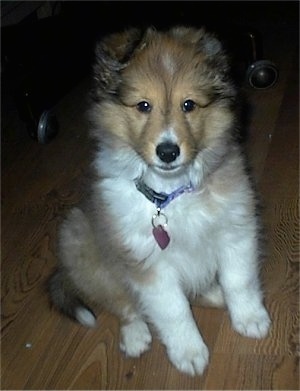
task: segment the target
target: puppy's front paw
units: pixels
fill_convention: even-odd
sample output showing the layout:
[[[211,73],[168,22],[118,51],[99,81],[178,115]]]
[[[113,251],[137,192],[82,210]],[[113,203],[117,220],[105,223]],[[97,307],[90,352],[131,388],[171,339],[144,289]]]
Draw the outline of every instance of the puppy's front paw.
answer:
[[[148,350],[152,340],[151,334],[146,323],[141,320],[136,320],[121,327],[121,333],[120,348],[127,356],[134,357],[138,357],[147,350]]]
[[[168,348],[168,355],[171,361],[179,371],[180,371],[193,376],[197,375],[201,375],[204,371],[205,367],[207,366],[209,357],[209,353],[207,348],[203,341],[199,341],[195,343],[191,340],[180,341],[180,345],[175,346],[171,348]]]
[[[232,317],[233,328],[238,332],[243,335],[252,338],[263,338],[267,336],[271,323],[271,321],[267,312],[264,307],[259,307],[256,311],[246,312],[242,314],[241,313],[237,316]]]

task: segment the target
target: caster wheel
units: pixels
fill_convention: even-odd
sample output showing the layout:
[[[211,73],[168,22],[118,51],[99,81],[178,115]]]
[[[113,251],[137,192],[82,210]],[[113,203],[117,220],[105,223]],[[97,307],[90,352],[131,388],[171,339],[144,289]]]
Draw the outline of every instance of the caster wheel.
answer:
[[[59,125],[57,119],[54,114],[49,110],[45,110],[41,115],[38,123],[37,132],[37,141],[42,144],[46,144],[50,142],[57,134],[58,133]]]
[[[274,86],[278,79],[278,71],[275,65],[271,62],[267,60],[261,60],[257,61],[249,66],[246,77],[248,82],[250,86],[256,89],[266,89]]]

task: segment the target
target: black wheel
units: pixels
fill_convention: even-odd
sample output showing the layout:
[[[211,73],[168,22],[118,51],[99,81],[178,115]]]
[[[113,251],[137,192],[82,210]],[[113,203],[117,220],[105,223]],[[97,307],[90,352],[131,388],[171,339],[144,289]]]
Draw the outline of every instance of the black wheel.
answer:
[[[50,142],[57,134],[59,129],[59,125],[56,116],[50,111],[52,110],[45,110],[41,115],[38,123],[37,134],[37,138],[38,142],[42,144],[46,144]]]
[[[275,65],[271,62],[267,60],[260,60],[250,65],[247,71],[247,80],[251,87],[258,89],[266,89],[274,86],[278,79],[278,71]]]

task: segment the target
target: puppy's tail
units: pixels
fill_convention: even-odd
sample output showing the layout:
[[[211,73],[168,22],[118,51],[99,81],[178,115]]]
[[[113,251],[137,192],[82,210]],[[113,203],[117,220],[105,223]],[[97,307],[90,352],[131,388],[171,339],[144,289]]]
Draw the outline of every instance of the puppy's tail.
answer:
[[[52,302],[56,308],[71,318],[76,320],[84,326],[89,327],[95,327],[96,323],[96,317],[92,310],[88,308],[78,296],[74,287],[72,283],[63,269],[58,269],[51,277],[48,283],[48,289]]]

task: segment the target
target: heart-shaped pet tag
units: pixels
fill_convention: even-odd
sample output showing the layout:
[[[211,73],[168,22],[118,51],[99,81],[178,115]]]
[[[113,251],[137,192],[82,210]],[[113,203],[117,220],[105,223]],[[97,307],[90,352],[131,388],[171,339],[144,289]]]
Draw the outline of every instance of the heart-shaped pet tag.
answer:
[[[154,227],[152,233],[153,231],[153,235],[156,241],[162,250],[164,250],[168,245],[170,241],[170,238],[168,234],[164,229],[162,225],[157,225],[159,226]]]

